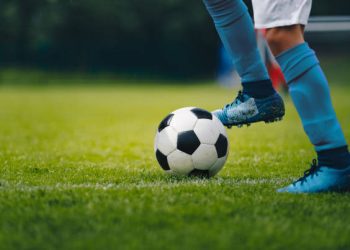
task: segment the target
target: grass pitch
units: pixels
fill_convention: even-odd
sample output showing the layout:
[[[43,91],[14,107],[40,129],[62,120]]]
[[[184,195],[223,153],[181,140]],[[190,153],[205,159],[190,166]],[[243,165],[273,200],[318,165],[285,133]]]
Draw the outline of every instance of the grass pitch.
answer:
[[[185,106],[196,106],[211,110],[221,106],[232,99],[235,91],[226,90],[210,84],[198,84],[194,86],[135,85],[119,82],[114,85],[105,85],[103,80],[96,79],[89,81],[103,84],[94,86],[68,85],[59,87],[55,83],[51,86],[14,87],[2,86],[0,92],[0,249],[350,249],[350,194],[338,194],[334,193],[310,195],[277,194],[275,190],[300,177],[314,156],[313,150],[304,134],[298,117],[289,99],[285,97],[287,112],[284,121],[272,124],[258,124],[228,131],[230,142],[230,153],[227,164],[217,177],[207,180],[177,178],[165,175],[156,162],[153,151],[153,140],[159,121],[172,110]],[[350,87],[340,84],[332,86],[333,101],[348,140],[350,136]]]

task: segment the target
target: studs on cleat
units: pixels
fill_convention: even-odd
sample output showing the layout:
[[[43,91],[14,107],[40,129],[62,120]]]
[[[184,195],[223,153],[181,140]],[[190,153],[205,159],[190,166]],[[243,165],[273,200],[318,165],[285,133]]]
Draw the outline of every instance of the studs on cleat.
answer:
[[[282,117],[279,117],[275,118],[263,121],[266,123],[271,123],[275,122],[280,121],[284,118]]]
[[[233,128],[232,127],[232,126],[236,126],[238,128],[242,128],[245,124],[248,127],[252,126],[251,125],[251,123],[246,123],[244,124],[228,125],[224,125],[229,129]],[[271,123],[275,122],[280,121],[284,118],[282,117],[275,117],[277,118],[267,119],[269,120],[264,120],[265,123],[268,124],[266,123]]]

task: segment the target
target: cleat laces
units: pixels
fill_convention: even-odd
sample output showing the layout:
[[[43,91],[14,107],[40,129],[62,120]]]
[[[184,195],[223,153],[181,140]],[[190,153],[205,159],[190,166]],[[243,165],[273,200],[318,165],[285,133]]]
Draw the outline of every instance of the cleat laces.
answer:
[[[294,185],[299,182],[301,182],[302,185],[305,181],[306,182],[307,177],[315,175],[319,171],[320,167],[318,166],[316,158],[315,160],[314,158],[311,165],[310,163],[310,169],[309,169],[305,171],[304,172],[304,176],[300,178],[292,184]]]
[[[242,91],[240,90],[238,93],[238,94],[234,101],[229,104],[226,105],[225,108],[231,107],[239,104],[243,102],[244,102],[244,95]]]
[[[225,105],[225,108],[224,106],[223,111],[227,117],[227,112],[229,108],[236,106],[244,102],[244,95],[242,91],[240,91],[242,90],[238,91],[238,95],[237,96],[234,100],[234,101],[229,104]]]

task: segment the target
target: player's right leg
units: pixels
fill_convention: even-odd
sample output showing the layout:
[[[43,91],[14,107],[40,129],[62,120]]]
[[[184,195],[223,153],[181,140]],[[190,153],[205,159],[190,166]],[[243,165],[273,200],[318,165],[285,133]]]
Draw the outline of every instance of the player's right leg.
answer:
[[[223,109],[214,111],[214,113],[222,122],[225,126],[237,126],[262,121],[269,122],[282,119],[284,112],[284,106],[283,101],[279,95],[274,90],[265,66],[262,60],[257,47],[255,34],[252,21],[247,9],[242,0],[203,0],[206,7],[213,20],[219,35],[226,49],[231,56],[236,69],[242,80],[243,90],[233,102],[225,106]]]
[[[344,135],[332,104],[328,82],[322,70],[315,52],[312,50],[304,40],[303,33],[304,26],[307,22],[311,7],[311,0],[295,0],[291,1],[271,0],[253,0],[255,19],[255,25],[261,28],[267,28],[267,39],[271,49],[281,67],[288,85],[291,98],[299,114],[305,131],[311,142],[314,146],[317,154],[318,162],[314,160],[310,168],[304,172],[304,176],[288,186],[279,190],[279,192],[300,193],[309,193],[333,191],[344,191],[350,189],[350,155]]]

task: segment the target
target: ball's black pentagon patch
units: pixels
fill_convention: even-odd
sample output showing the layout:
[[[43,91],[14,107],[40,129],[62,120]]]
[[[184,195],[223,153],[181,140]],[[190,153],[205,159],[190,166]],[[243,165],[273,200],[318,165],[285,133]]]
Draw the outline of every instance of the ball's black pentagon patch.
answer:
[[[205,178],[209,178],[210,177],[209,175],[209,171],[207,170],[203,170],[195,169],[193,170],[189,173],[190,178],[191,177]]]
[[[220,134],[220,135],[216,143],[215,142],[215,147],[217,152],[218,158],[220,158],[225,156],[227,152],[228,143],[227,139],[224,135]]]
[[[170,123],[174,115],[175,114],[170,114],[164,118],[161,122],[158,127],[158,132],[160,132],[165,128],[170,125]]]
[[[197,108],[195,108],[191,110],[198,119],[207,119],[212,120],[212,114],[209,112],[203,109]]]
[[[190,130],[192,131],[185,131],[178,134],[177,146],[178,147],[176,148],[185,153],[192,155],[195,151],[200,145],[200,142],[194,131]]]
[[[166,170],[170,170],[169,163],[168,165],[167,157],[162,153],[158,150],[156,152],[156,157],[158,162],[162,168],[162,169]]]

